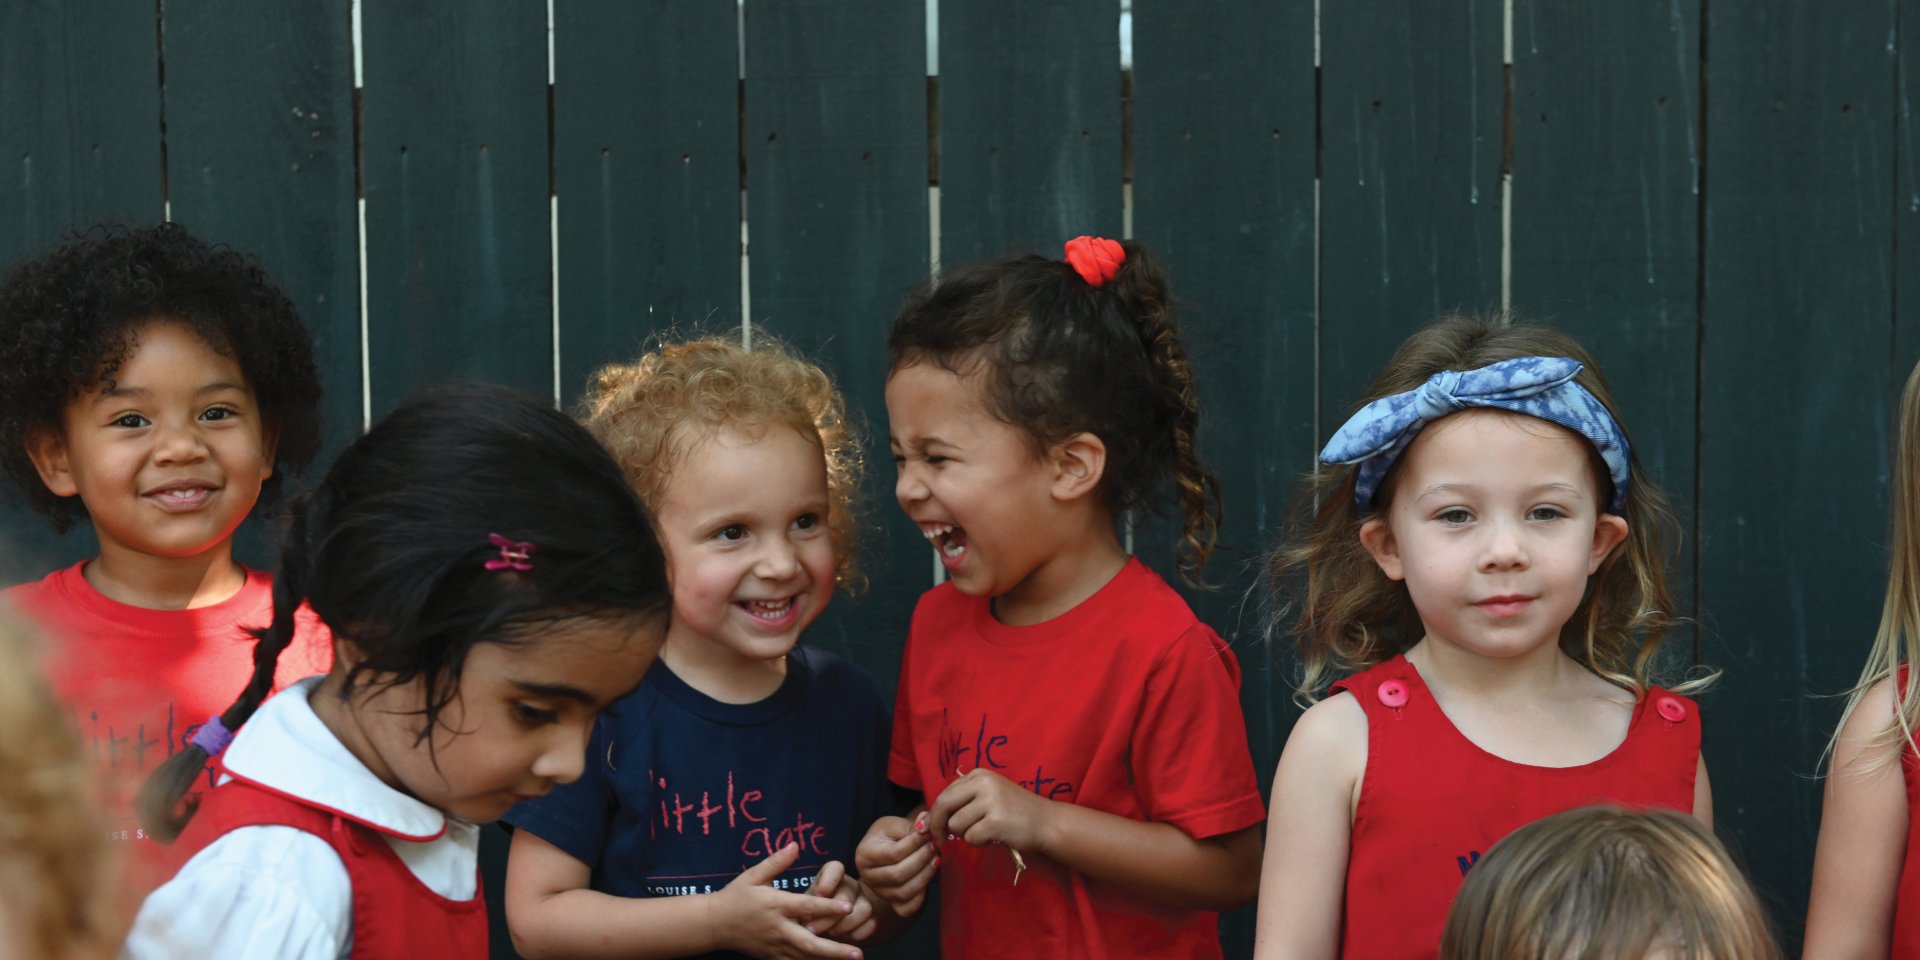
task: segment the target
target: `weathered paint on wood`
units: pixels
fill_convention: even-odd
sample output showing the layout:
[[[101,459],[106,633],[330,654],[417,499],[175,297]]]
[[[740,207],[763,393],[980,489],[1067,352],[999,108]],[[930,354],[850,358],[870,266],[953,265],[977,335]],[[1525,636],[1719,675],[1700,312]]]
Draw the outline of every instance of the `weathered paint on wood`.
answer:
[[[1289,503],[1296,479],[1310,469],[1313,437],[1315,304],[1314,125],[1312,10],[1308,4],[1267,4],[1230,8],[1135,0],[1133,80],[1134,234],[1164,258],[1183,309],[1183,328],[1204,405],[1199,452],[1221,483],[1224,507],[1219,546],[1207,573],[1214,590],[1183,589],[1199,616],[1231,643],[1242,667],[1242,698],[1257,777],[1266,784],[1297,711],[1291,704],[1288,662],[1262,641],[1256,566]],[[1179,535],[1176,514],[1141,523],[1135,549],[1174,583],[1168,548]],[[1251,906],[1223,918],[1223,943],[1228,957],[1251,954],[1254,912]]]
[[[551,298],[550,187],[547,110],[545,5],[537,0],[423,0],[411,3],[363,5],[363,176],[366,206],[371,401],[376,418],[418,387],[449,380],[487,380],[550,396],[554,389]]]
[[[69,229],[99,220],[151,226],[163,217],[158,39],[152,6],[43,0],[0,3],[0,159],[10,172],[0,183],[0,266],[51,249]],[[0,583],[29,579],[92,554],[96,548],[89,528],[59,536],[25,505],[24,497],[10,490],[0,498],[0,530],[6,531],[0,557]]]
[[[568,399],[578,396],[593,368],[634,356],[658,331],[722,332],[740,324],[740,176],[738,106],[738,6],[731,0],[592,0],[555,5],[554,149],[557,191],[561,389]]]
[[[1502,4],[1497,0],[1472,0],[1442,5],[1412,0],[1356,0],[1324,7],[1321,12],[1322,92],[1320,110],[1322,147],[1320,425],[1324,436],[1357,405],[1367,384],[1404,337],[1447,312],[1494,308],[1500,304],[1502,83]]]
[[[1571,334],[1591,351],[1606,375],[1646,478],[1666,492],[1680,512],[1683,536],[1671,551],[1670,579],[1681,616],[1694,616],[1693,518],[1699,323],[1700,74],[1698,6],[1646,0],[1600,7],[1520,0],[1514,6],[1511,284],[1513,311],[1524,320],[1544,323]],[[1695,662],[1694,631],[1686,624],[1667,637],[1675,667]]]
[[[283,0],[273,3],[174,4],[166,8],[169,191],[173,218],[205,238],[254,255],[294,302],[314,340],[325,391],[323,415],[327,449],[308,473],[317,480],[334,452],[360,433],[362,422],[358,242],[356,221],[352,49],[348,0]]]
[[[940,4],[939,153],[942,264],[958,265],[1027,249],[1057,256],[1063,242],[1082,233],[1118,237],[1122,229],[1121,108],[1117,4],[1107,0],[970,0]]]
[[[1891,389],[1894,143],[1885,126],[1895,109],[1894,7],[1886,3],[1844,2],[1819,6],[1708,4],[1705,279],[1700,388],[1699,600],[1703,624],[1702,659],[1728,669],[1703,706],[1719,831],[1748,862],[1789,943],[1799,940],[1817,824],[1819,782],[1811,778],[1843,702],[1830,696],[1848,688],[1872,642],[1884,579],[1885,472]]]
[[[885,332],[906,287],[926,279],[928,268],[927,129],[924,7],[890,0],[794,0],[780,3],[748,3],[745,12],[745,138],[750,232],[750,324],[755,331],[773,334],[822,364],[843,391],[867,446],[860,556],[871,585],[865,597],[840,596],[808,632],[807,641],[860,663],[891,703],[912,604],[931,583],[925,543],[895,505],[884,410]],[[901,941],[871,953],[877,957],[937,956],[935,919],[930,910]]]

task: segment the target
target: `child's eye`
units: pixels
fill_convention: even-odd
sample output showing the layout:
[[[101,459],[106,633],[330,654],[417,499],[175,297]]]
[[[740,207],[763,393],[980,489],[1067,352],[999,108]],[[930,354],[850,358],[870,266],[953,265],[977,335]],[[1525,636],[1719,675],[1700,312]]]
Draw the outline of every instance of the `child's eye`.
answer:
[[[557,714],[553,711],[537,707],[521,702],[515,702],[512,707],[516,720],[528,727],[536,727],[557,722],[558,718]]]
[[[795,528],[801,530],[812,530],[821,525],[821,520],[818,514],[810,513],[799,516],[794,522]]]
[[[200,418],[205,421],[223,421],[234,417],[238,415],[237,411],[227,407],[213,407],[201,413]]]
[[[717,530],[712,538],[719,540],[732,542],[744,539],[747,533],[745,526],[740,524],[733,524]]]
[[[1467,510],[1463,508],[1451,508],[1438,514],[1436,518],[1442,522],[1451,525],[1462,525],[1472,521],[1473,515]]]
[[[931,454],[926,457],[926,462],[930,465],[936,466],[945,463],[950,458],[940,455],[933,455]]]
[[[129,413],[121,416],[112,421],[113,426],[132,429],[149,425],[149,420],[138,414]]]
[[[1544,521],[1560,519],[1566,516],[1565,512],[1555,506],[1538,506],[1529,511],[1528,519],[1538,521]]]

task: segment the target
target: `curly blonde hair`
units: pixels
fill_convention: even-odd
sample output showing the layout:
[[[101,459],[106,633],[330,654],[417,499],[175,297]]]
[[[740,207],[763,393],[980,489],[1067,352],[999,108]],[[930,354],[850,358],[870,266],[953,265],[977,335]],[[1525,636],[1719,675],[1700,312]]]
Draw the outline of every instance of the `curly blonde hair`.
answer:
[[[0,812],[0,888],[10,892],[0,900],[0,925],[16,943],[0,943],[0,954],[11,955],[9,947],[23,949],[21,955],[44,957],[107,956],[117,944],[120,923],[108,900],[114,890],[109,851],[97,811],[91,767],[67,708],[50,693],[39,663],[42,654],[38,637],[11,613],[0,613],[0,662],[10,665],[0,673]]]
[[[1405,583],[1387,578],[1361,542],[1359,528],[1368,517],[1355,506],[1355,466],[1325,468],[1306,483],[1279,545],[1267,558],[1263,579],[1269,592],[1267,637],[1294,636],[1302,669],[1294,699],[1310,704],[1335,678],[1363,670],[1407,650],[1425,635]],[[1560,632],[1560,648],[1598,675],[1640,696],[1650,686],[1664,635],[1674,621],[1666,567],[1668,546],[1678,538],[1678,523],[1665,495],[1642,471],[1636,454],[1631,454],[1628,499],[1623,513],[1630,532],[1590,579],[1588,592]],[[1504,360],[1529,356],[1568,357],[1584,365],[1576,378],[1621,423],[1610,389],[1588,352],[1570,337],[1548,328],[1519,324],[1505,314],[1488,317],[1450,316],[1414,334],[1402,345],[1366,392],[1365,402],[1419,388],[1432,375],[1445,370],[1473,370]],[[1390,503],[1395,471],[1390,471],[1377,496],[1376,511]],[[1696,692],[1714,679],[1711,673],[1673,687],[1678,692]],[[1608,472],[1594,453],[1595,473],[1606,486]]]
[[[1780,954],[1755,893],[1713,833],[1689,815],[1675,810],[1629,810],[1608,805],[1566,811],[1526,825],[1495,844],[1467,875],[1448,917],[1439,951],[1440,960],[1592,960],[1651,956],[1656,949],[1676,960],[1777,960]]]
[[[632,362],[609,364],[592,374],[578,415],[612,455],[642,500],[656,508],[669,476],[694,442],[722,427],[752,434],[771,426],[790,427],[820,447],[826,466],[830,513],[828,526],[836,553],[836,583],[853,593],[865,587],[855,556],[857,522],[854,507],[863,468],[862,448],[847,420],[844,398],[822,369],[766,337],[755,337],[750,348],[733,339],[710,338],[664,343]]]

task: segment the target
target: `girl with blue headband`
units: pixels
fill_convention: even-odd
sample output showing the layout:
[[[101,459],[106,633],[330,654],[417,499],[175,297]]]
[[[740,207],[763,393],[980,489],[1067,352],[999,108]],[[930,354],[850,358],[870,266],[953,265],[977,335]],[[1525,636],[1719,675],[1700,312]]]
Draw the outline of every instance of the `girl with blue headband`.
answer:
[[[1560,811],[1599,802],[1683,810],[1710,821],[1710,793],[1699,751],[1700,721],[1692,700],[1653,685],[1650,675],[1672,609],[1663,552],[1673,520],[1663,495],[1640,473],[1604,381],[1581,346],[1557,332],[1495,320],[1454,318],[1414,334],[1375,381],[1365,404],[1329,439],[1299,536],[1282,543],[1267,574],[1304,666],[1296,697],[1312,704],[1296,724],[1276,770],[1261,887],[1256,957],[1430,958],[1436,956],[1448,904],[1481,854],[1514,828]]]

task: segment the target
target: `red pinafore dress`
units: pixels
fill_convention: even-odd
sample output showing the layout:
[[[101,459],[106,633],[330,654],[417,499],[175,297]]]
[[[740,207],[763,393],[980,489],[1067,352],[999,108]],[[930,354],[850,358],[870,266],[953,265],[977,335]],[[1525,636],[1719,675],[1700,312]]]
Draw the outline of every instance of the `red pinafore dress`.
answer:
[[[339,855],[350,877],[353,907],[352,960],[472,960],[488,956],[487,916],[477,881],[475,897],[461,902],[440,896],[415,877],[384,838],[379,828],[236,777],[206,794],[199,809],[176,845],[180,865],[229,831],[250,826],[275,825],[297,828],[328,842]]]
[[[1522,825],[1558,812],[1597,803],[1693,810],[1701,728],[1694,703],[1687,698],[1652,687],[1635,708],[1625,740],[1611,753],[1591,763],[1567,768],[1537,767],[1506,760],[1479,749],[1446,718],[1411,663],[1398,656],[1334,685],[1357,698],[1368,718],[1368,758],[1352,827],[1346,884],[1342,956],[1359,960],[1413,960],[1436,957],[1445,917],[1466,873],[1495,842]]]
[[[1908,804],[1908,823],[1905,855],[1895,901],[1890,956],[1896,960],[1920,960],[1920,756],[1911,744],[1902,753],[1902,771]],[[1903,697],[1908,679],[1907,667],[1902,667],[1897,688]]]

